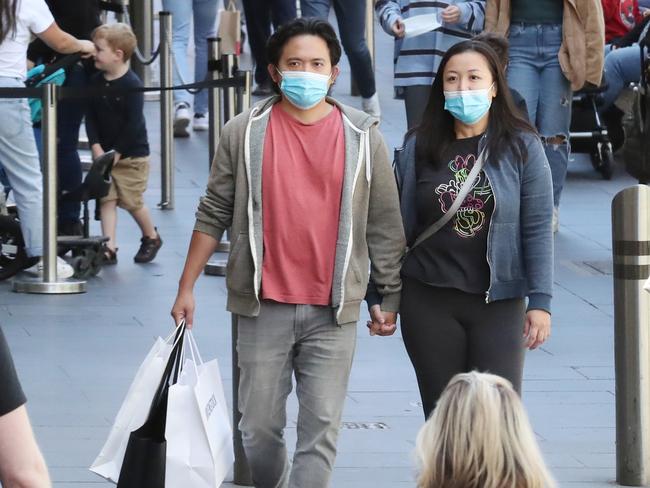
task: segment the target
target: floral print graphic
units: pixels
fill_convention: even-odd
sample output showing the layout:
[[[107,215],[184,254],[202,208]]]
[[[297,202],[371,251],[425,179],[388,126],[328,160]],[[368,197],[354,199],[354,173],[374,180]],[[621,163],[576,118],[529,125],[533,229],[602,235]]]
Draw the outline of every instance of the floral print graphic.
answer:
[[[454,229],[460,238],[472,238],[484,227],[486,219],[484,208],[493,195],[491,187],[485,174],[482,170],[473,183],[470,191],[453,219]],[[458,155],[447,164],[454,176],[449,182],[438,185],[435,190],[441,210],[445,213],[451,206],[466,180],[476,160],[475,155],[471,154],[465,157]]]

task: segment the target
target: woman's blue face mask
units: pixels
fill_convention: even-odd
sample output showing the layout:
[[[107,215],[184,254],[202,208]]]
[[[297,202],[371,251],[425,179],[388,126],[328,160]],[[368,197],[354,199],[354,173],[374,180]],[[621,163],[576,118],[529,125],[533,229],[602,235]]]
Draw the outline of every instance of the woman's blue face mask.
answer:
[[[490,93],[494,84],[494,82],[489,88],[485,89],[456,91],[444,91],[445,101],[444,108],[451,113],[453,117],[467,125],[472,125],[478,122],[488,111],[491,105],[492,99]]]
[[[302,110],[308,110],[314,107],[324,99],[328,92],[331,75],[326,75],[305,71],[286,71],[282,72],[278,70],[282,78],[280,85],[280,89],[290,103]]]

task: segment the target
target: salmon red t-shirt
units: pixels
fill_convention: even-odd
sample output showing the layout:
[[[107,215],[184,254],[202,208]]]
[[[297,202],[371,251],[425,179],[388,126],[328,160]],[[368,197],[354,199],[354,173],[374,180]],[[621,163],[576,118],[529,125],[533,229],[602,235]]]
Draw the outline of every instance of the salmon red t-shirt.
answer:
[[[345,147],[342,114],[335,106],[328,115],[313,124],[304,124],[291,116],[277,104],[272,109],[265,137],[262,167],[262,200],[264,252],[262,270],[262,298],[291,304],[330,305],[344,171]]]

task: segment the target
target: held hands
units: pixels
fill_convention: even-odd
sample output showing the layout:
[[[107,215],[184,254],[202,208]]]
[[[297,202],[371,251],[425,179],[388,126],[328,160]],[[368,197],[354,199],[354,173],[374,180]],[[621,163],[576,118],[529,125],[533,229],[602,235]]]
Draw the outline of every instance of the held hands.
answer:
[[[443,23],[450,24],[456,24],[460,21],[461,13],[460,8],[454,5],[450,5],[444,9],[441,13],[440,19]]]
[[[534,350],[545,342],[551,334],[551,317],[549,313],[543,310],[534,309],[527,312],[525,321],[524,330],[525,347]]]
[[[370,311],[371,321],[366,322],[369,329],[369,334],[372,336],[376,335],[385,336],[390,336],[395,332],[396,326],[397,314],[393,312],[383,312],[381,309],[379,304],[371,306]]]
[[[193,316],[195,308],[195,302],[192,290],[179,290],[176,299],[171,311],[171,316],[173,317],[175,324],[178,324],[184,317],[187,329],[191,329],[193,325]]]
[[[402,19],[397,19],[395,23],[393,24],[392,29],[393,35],[397,38],[403,38],[405,34],[405,27],[403,23]]]

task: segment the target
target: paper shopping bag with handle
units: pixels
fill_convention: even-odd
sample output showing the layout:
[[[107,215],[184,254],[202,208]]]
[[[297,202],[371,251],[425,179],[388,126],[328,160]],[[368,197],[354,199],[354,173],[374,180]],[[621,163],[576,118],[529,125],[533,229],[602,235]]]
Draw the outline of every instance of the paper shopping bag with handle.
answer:
[[[170,384],[176,382],[182,357],[183,338],[185,330],[184,322],[177,333],[177,340],[161,378],[156,392],[151,403],[149,413],[145,422],[142,426],[130,434],[117,485],[118,488],[165,488],[165,469],[166,449],[165,428]],[[176,486],[192,486],[180,484]]]
[[[108,437],[99,454],[92,464],[90,470],[101,476],[114,482],[118,481],[120,470],[129,438],[131,432],[143,425],[147,417],[153,397],[159,385],[163,372],[172,352],[175,334],[173,333],[166,339],[158,338],[140,366],[121,406],[118,412]]]
[[[219,17],[218,36],[221,40],[220,48],[222,54],[230,54],[241,55],[241,14],[233,0],[229,0],[226,9],[221,11]]]
[[[175,488],[183,486],[195,488],[212,488],[220,486],[227,475],[234,462],[230,416],[226,403],[217,359],[203,363],[191,332],[187,330],[185,338],[186,357],[178,381],[169,388],[166,428],[165,433],[167,442],[166,461],[166,488]]]

